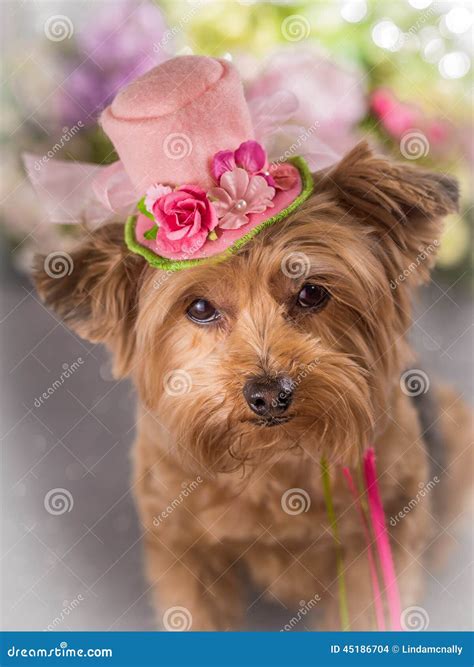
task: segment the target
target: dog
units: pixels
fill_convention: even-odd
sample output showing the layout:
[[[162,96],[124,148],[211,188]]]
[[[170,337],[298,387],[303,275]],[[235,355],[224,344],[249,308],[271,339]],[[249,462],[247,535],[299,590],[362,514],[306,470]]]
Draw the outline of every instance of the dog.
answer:
[[[192,630],[242,630],[247,606],[244,581],[250,582],[263,597],[292,608],[311,597],[320,601],[304,621],[313,629],[339,630],[336,552],[323,497],[320,470],[321,456],[328,460],[343,559],[352,630],[374,629],[374,610],[363,529],[340,467],[355,465],[366,445],[374,446],[386,517],[395,517],[432,477],[435,464],[439,482],[400,520],[387,522],[403,608],[421,602],[425,584],[424,569],[441,543],[440,528],[453,521],[469,486],[471,463],[471,422],[469,410],[452,390],[442,386],[429,390],[435,414],[428,418],[404,388],[400,376],[415,360],[407,339],[414,290],[427,280],[436,255],[424,249],[438,246],[444,216],[458,209],[458,186],[452,178],[379,157],[364,141],[332,168],[313,174],[314,193],[299,209],[246,244],[225,261],[174,272],[157,270],[125,247],[122,224],[109,224],[91,232],[72,254],[74,271],[58,280],[45,273],[43,257],[36,261],[35,280],[39,296],[74,332],[95,343],[106,343],[113,356],[116,377],[132,377],[139,399],[132,486],[144,532],[146,566],[159,622],[166,610],[184,608]],[[299,492],[304,512],[284,505],[289,491]],[[442,443],[433,454],[429,443],[437,438]]]

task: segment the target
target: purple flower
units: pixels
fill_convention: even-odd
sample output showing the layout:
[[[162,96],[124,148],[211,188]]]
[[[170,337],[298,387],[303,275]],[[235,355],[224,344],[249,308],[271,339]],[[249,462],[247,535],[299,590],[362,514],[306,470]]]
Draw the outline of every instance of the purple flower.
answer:
[[[81,120],[85,123],[95,123],[102,109],[110,103],[119,89],[169,57],[164,48],[168,34],[165,21],[159,9],[151,3],[139,3],[135,0],[116,0],[112,12],[108,5],[90,15],[89,19],[81,30],[76,33],[77,54],[69,63],[70,73],[62,84],[56,103],[63,123],[67,124],[76,123]]]

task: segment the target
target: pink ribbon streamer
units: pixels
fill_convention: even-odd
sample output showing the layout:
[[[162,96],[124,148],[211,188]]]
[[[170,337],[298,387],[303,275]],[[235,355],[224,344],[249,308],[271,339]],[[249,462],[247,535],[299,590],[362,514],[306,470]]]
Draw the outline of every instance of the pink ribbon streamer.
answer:
[[[256,139],[265,145],[270,161],[281,161],[298,154],[305,158],[310,168],[315,171],[332,166],[340,160],[341,156],[319,137],[320,133],[315,126],[308,128],[295,122],[295,116],[300,104],[298,98],[291,90],[280,90],[268,96],[251,97],[248,104]]]
[[[375,461],[375,450],[370,448],[365,452],[363,461],[365,482],[372,525],[379,557],[382,574],[384,580],[392,630],[401,630],[400,620],[401,614],[400,598],[390,543],[386,526],[385,515],[379,489]]]
[[[357,508],[363,526],[367,547],[368,561],[373,593],[375,612],[378,630],[385,631],[385,623],[382,598],[382,594],[380,590],[376,565],[371,543],[371,538],[367,519],[360,499],[360,495],[356,487],[350,469],[344,466],[343,472]]]
[[[24,152],[22,158],[29,179],[33,186],[48,222],[59,224],[74,224],[83,223],[95,228],[105,223],[114,221],[123,222],[134,211],[139,196],[134,190],[121,161],[108,165],[100,165],[83,162],[48,159]]]

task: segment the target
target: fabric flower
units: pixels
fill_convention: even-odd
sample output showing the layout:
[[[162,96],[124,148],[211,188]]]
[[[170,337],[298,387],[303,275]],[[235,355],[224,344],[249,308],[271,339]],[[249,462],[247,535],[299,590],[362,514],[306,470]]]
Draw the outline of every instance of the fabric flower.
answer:
[[[234,156],[236,165],[246,170],[250,174],[256,174],[262,170],[265,167],[267,159],[265,151],[261,144],[253,140],[249,140],[241,144],[235,152]]]
[[[154,184],[147,190],[144,202],[147,210],[151,213],[153,213],[153,207],[157,200],[163,196],[172,192],[172,188],[161,184]]]
[[[255,175],[263,170],[267,162],[267,158],[266,153],[262,145],[255,141],[251,140],[242,143],[235,152],[228,150],[220,151],[214,155],[212,162],[211,171],[213,176],[217,183],[219,183],[221,176],[226,172],[234,170],[237,167],[244,169],[251,175]]]
[[[243,168],[237,167],[231,171],[225,172],[220,178],[220,187],[211,188],[208,193],[213,200],[213,204],[219,218],[218,226],[222,229],[237,229],[248,223],[248,215],[252,213],[260,213],[273,206],[272,200],[275,195],[275,189],[269,186],[264,177],[259,175],[251,175]]]
[[[224,150],[216,153],[214,156],[212,161],[211,172],[216,182],[219,183],[220,177],[227,171],[231,171],[236,167],[234,156],[234,152],[230,150]]]
[[[267,182],[275,188],[283,191],[291,189],[296,183],[298,179],[298,170],[291,164],[284,163],[280,164],[271,164],[268,169],[268,176]]]
[[[218,220],[216,210],[207,197],[206,192],[200,188],[192,185],[184,185],[179,188],[157,199],[153,206],[152,212],[159,226],[157,238],[163,249],[172,252],[183,252],[192,254],[203,246],[209,234],[216,227]]]

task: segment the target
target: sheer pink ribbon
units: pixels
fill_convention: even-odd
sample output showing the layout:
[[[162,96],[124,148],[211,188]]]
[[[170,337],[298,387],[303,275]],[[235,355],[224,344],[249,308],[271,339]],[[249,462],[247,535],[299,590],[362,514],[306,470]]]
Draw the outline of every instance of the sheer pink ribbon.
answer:
[[[123,222],[134,210],[140,195],[135,192],[120,160],[108,165],[99,165],[83,162],[49,159],[24,152],[22,157],[28,177],[34,188],[41,206],[49,222],[60,224],[72,224],[83,223],[95,228],[106,222],[117,221]]]
[[[333,165],[341,159],[340,155],[320,137],[320,133],[317,127],[306,128],[295,121],[300,104],[296,95],[291,91],[283,89],[269,96],[254,97],[249,100],[248,104],[256,139],[264,145],[267,151],[270,161],[283,161],[295,155],[301,155],[307,162],[311,170],[317,171]]]

